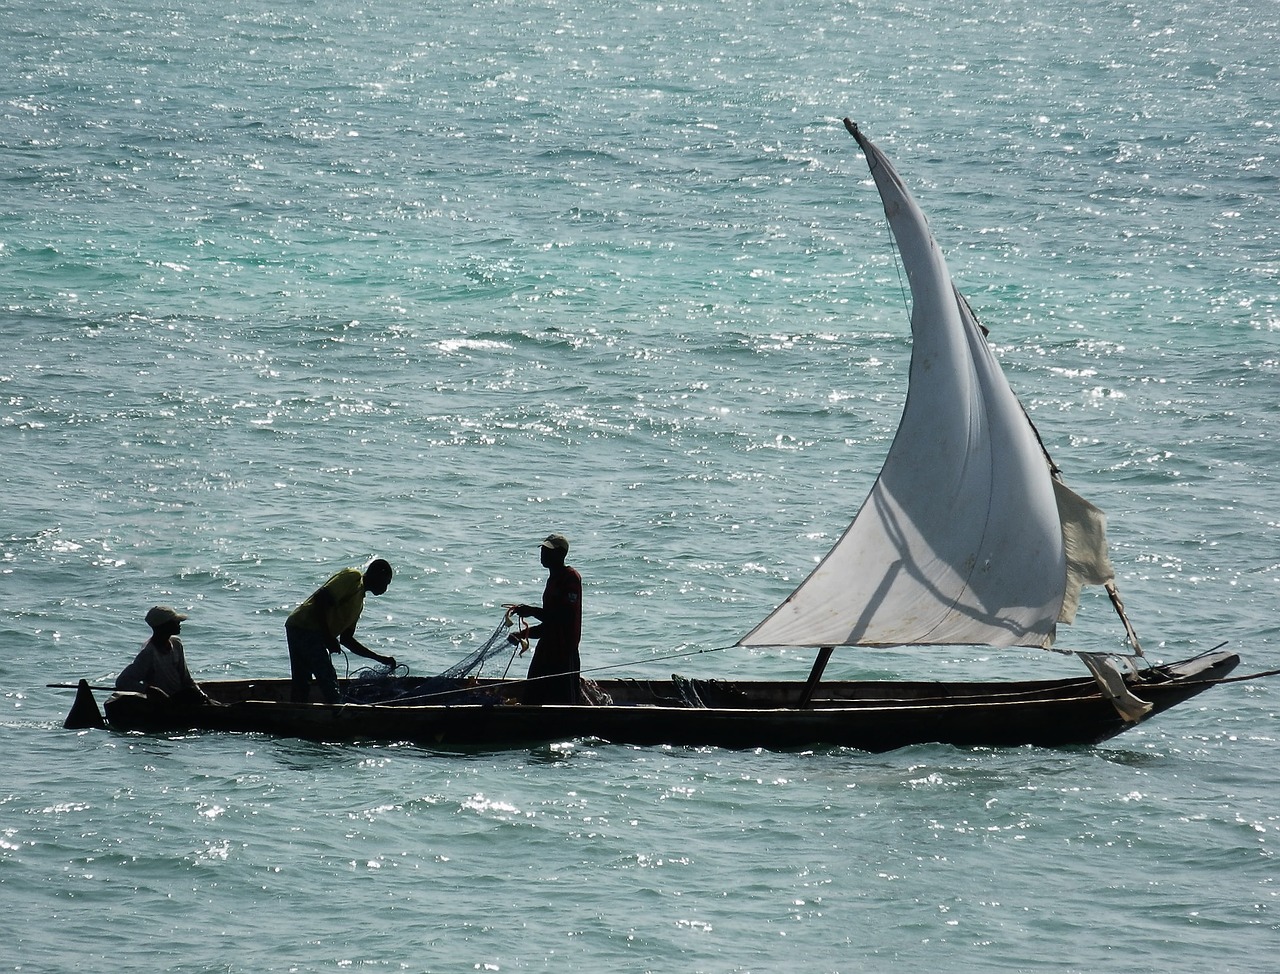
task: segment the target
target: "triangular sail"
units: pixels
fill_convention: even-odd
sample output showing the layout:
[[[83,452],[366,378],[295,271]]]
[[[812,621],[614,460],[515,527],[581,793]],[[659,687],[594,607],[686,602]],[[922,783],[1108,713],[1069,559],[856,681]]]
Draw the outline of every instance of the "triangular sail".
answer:
[[[1066,587],[1066,554],[1050,472],[1036,436],[962,296],[954,287],[944,260],[923,215],[888,160],[875,145],[846,123],[865,153],[905,267],[912,297],[912,352],[907,399],[900,426],[877,481],[852,524],[820,564],[784,603],[738,643],[753,646],[938,645],[1047,646],[1052,642]]]

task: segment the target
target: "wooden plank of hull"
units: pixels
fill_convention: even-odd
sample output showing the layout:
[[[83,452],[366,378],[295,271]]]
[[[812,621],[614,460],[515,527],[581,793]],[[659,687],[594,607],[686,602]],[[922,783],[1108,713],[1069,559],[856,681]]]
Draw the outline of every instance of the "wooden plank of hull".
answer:
[[[746,705],[692,707],[663,702],[589,706],[524,706],[507,703],[443,705],[292,704],[287,701],[288,681],[230,681],[203,684],[214,698],[236,700],[226,706],[189,709],[179,713],[158,711],[140,695],[118,694],[106,702],[107,720],[117,729],[152,731],[200,730],[254,732],[327,741],[405,741],[436,748],[509,747],[564,740],[593,739],[622,744],[791,749],[837,745],[879,752],[913,744],[942,743],[963,746],[1063,746],[1098,743],[1131,727],[1101,695],[1090,679],[1011,684],[845,683],[831,686],[832,694],[814,701],[812,709],[765,705],[750,698],[798,699],[805,684],[714,684],[723,694],[742,696]],[[1157,670],[1168,677],[1136,686],[1136,692],[1154,705],[1147,719],[1207,689],[1240,662],[1234,653],[1217,653]],[[650,681],[601,681],[604,689],[641,699]],[[500,700],[503,683],[489,680],[479,685]]]

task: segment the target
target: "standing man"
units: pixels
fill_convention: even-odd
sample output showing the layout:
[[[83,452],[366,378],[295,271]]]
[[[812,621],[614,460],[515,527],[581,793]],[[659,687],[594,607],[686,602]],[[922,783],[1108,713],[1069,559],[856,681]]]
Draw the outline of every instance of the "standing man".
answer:
[[[336,573],[291,613],[285,624],[292,678],[291,698],[294,703],[308,701],[311,678],[315,678],[326,704],[338,704],[340,699],[336,673],[329,655],[341,652],[344,646],[355,654],[394,668],[396,664],[394,657],[378,655],[356,639],[354,632],[362,611],[366,592],[381,596],[387,590],[393,574],[390,564],[382,559],[374,559],[365,570],[346,568]]]
[[[579,651],[582,615],[582,579],[577,570],[565,564],[570,542],[561,534],[551,534],[540,545],[540,561],[549,573],[541,607],[520,604],[513,609],[521,617],[534,616],[541,624],[507,636],[513,645],[525,638],[537,638],[538,642],[528,672],[522,698],[523,704],[576,704],[581,702],[579,679],[581,670]]]
[[[191,704],[204,705],[212,702],[193,679],[186,664],[183,645],[178,636],[182,624],[188,617],[167,606],[157,605],[148,610],[144,619],[152,630],[152,635],[143,645],[137,657],[121,671],[115,682],[115,689],[144,693],[155,702],[177,705]]]

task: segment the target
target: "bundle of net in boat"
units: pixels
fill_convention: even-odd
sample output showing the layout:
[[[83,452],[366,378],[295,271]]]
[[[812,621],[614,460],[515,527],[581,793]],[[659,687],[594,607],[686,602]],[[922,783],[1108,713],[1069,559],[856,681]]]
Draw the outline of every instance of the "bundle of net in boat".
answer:
[[[344,697],[345,702],[411,705],[492,703],[501,701],[498,692],[468,685],[468,678],[478,674],[484,663],[510,649],[504,633],[513,624],[508,613],[483,645],[436,676],[413,679],[400,678],[396,668],[366,669],[353,674],[348,680]]]

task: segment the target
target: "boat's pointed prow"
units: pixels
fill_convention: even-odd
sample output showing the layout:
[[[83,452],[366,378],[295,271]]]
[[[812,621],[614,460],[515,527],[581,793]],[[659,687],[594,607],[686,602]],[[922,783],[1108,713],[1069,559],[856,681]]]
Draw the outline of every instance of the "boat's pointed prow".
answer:
[[[64,728],[69,729],[103,728],[107,725],[86,679],[80,679],[78,686],[75,701],[64,723]]]

